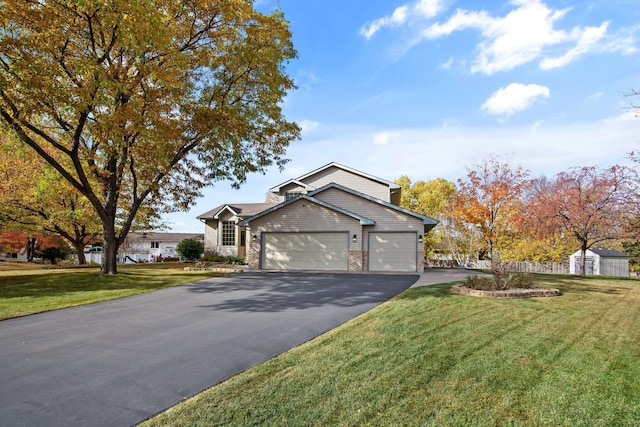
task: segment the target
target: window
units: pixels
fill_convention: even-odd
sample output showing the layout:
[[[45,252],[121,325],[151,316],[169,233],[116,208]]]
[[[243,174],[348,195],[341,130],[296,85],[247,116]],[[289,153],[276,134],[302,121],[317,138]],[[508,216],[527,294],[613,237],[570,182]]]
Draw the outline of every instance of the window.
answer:
[[[287,192],[285,195],[285,200],[289,200],[298,196],[302,194],[301,192]]]
[[[154,249],[159,249],[159,242],[151,242],[151,248]]]
[[[222,221],[222,246],[234,246],[236,241],[235,231],[236,227],[235,222],[231,221]]]

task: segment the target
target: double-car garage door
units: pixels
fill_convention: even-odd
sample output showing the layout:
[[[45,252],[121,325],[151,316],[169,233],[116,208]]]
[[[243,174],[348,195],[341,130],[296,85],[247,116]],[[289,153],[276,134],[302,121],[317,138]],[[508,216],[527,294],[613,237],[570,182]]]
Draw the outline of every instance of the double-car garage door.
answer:
[[[349,265],[349,232],[320,232],[292,233],[283,232],[281,233],[263,233],[262,269],[271,269],[348,271]],[[368,263],[368,271],[378,271],[415,272],[417,268],[417,237],[415,232],[370,232],[369,236]]]
[[[321,270],[348,271],[348,254],[349,236],[348,232],[317,232],[297,233],[263,233],[262,269]]]

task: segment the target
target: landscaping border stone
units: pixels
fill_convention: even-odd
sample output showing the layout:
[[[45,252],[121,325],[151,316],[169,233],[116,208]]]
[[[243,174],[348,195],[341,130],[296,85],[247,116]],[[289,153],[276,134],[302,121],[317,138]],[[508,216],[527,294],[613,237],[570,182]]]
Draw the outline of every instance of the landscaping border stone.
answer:
[[[209,271],[227,273],[240,273],[244,270],[240,269],[221,267],[186,267],[185,266],[184,271]]]
[[[463,285],[455,285],[450,288],[452,293],[477,297],[494,298],[518,298],[547,297],[558,296],[562,294],[558,289],[550,288],[511,289],[505,290],[484,290],[472,289]]]

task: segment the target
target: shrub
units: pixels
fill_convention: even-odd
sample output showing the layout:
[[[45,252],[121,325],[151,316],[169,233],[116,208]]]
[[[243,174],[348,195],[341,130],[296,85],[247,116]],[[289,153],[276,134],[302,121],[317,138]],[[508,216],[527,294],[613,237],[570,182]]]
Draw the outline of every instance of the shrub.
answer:
[[[176,247],[176,251],[180,257],[190,260],[196,260],[200,258],[204,252],[204,247],[203,243],[197,240],[193,239],[185,239],[180,242]]]
[[[491,260],[491,273],[494,278],[484,277],[479,277],[476,275],[468,277],[464,285],[472,289],[485,290],[529,289],[534,287],[533,276],[529,273],[519,273],[511,270],[511,264],[497,259]]]
[[[523,289],[530,289],[534,287],[533,278],[532,273],[519,273],[513,272],[508,275],[506,280],[507,288],[516,289],[516,288]]]
[[[487,277],[479,277],[477,274],[472,276],[468,276],[464,282],[464,286],[472,289],[481,290],[491,290],[495,289],[495,283],[493,278]]]
[[[243,258],[238,256],[228,256],[225,258],[225,262],[228,264],[243,264],[244,262]]]

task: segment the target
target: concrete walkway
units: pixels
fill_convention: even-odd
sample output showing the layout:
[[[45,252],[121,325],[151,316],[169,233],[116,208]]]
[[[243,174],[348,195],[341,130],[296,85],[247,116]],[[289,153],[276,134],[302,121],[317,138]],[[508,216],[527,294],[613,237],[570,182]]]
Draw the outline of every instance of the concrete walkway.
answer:
[[[135,424],[209,387],[315,337],[370,309],[415,284],[439,283],[451,279],[451,273],[442,271],[437,274],[409,275],[307,273],[264,273],[248,272],[224,278],[214,278],[131,297],[8,320],[0,321],[0,426],[123,426]]]
[[[418,281],[411,286],[416,287],[425,286],[443,283],[449,283],[459,281],[464,281],[469,276],[480,273],[477,272],[463,269],[427,269],[424,273],[420,274]]]

